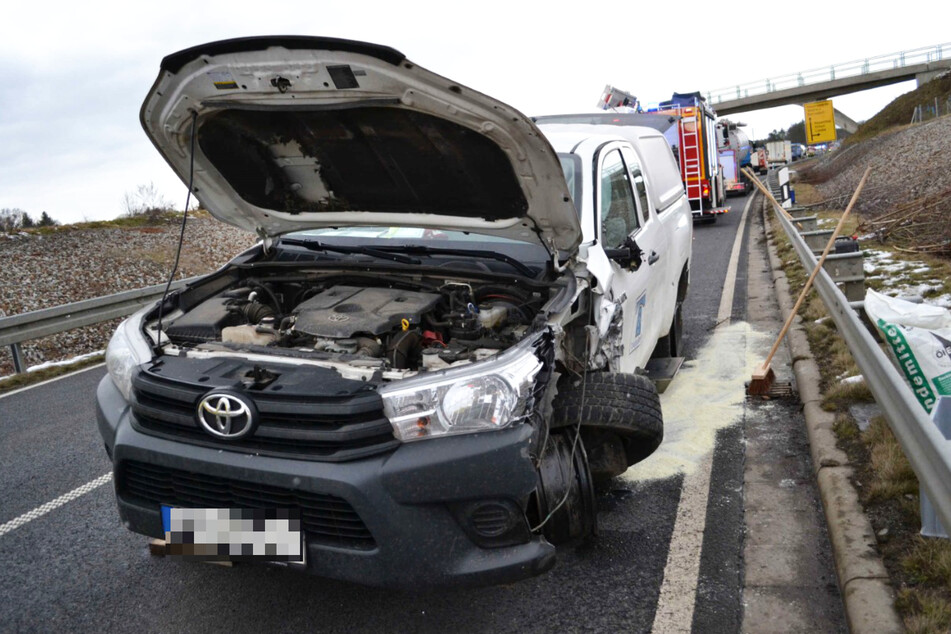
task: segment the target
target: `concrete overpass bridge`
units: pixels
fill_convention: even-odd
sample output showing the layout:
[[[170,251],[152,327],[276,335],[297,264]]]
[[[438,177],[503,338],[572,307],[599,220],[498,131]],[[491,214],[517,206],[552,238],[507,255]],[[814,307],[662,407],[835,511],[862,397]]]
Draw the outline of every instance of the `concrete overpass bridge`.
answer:
[[[796,105],[916,79],[919,86],[951,68],[951,43],[938,45],[869,58],[718,89],[706,93],[707,102],[712,105],[720,116],[786,105]],[[836,125],[853,132],[858,124],[836,110]]]

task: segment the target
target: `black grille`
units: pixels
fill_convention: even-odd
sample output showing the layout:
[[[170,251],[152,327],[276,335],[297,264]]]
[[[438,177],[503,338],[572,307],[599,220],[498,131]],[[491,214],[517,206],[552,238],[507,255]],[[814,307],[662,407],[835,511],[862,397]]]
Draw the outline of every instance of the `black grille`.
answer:
[[[128,502],[149,505],[164,505],[186,508],[298,509],[308,541],[349,548],[365,550],[375,548],[375,541],[357,513],[346,500],[332,495],[307,492],[172,469],[135,461],[124,461],[117,472],[117,487],[119,496]]]
[[[485,537],[496,537],[508,531],[514,525],[513,515],[507,507],[503,505],[495,503],[487,503],[476,508],[471,515],[471,521],[474,528],[479,534]]]
[[[394,449],[400,443],[393,437],[392,426],[382,413],[382,400],[373,389],[340,389],[321,372],[333,372],[314,368],[290,369],[278,375],[278,380],[264,389],[247,389],[233,377],[241,376],[246,368],[236,361],[182,364],[167,360],[160,368],[151,368],[138,373],[133,382],[133,425],[143,433],[221,449],[272,456],[323,461],[348,461]],[[196,415],[200,400],[215,388],[241,392],[254,404],[259,414],[259,425],[252,435],[236,440],[215,438],[200,428]]]

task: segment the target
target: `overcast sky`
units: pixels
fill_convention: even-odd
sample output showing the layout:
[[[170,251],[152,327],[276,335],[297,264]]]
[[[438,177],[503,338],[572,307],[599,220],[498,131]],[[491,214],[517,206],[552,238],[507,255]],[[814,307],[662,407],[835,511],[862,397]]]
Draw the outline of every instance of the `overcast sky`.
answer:
[[[617,86],[651,103],[666,99],[673,92],[706,91],[800,71],[951,41],[951,5],[938,1],[921,10],[871,10],[868,2],[804,1],[781,3],[747,3],[743,12],[728,13],[723,4],[678,2],[465,2],[382,2],[374,0],[287,2],[220,2],[167,0],[159,2],[90,2],[79,3],[7,2],[0,24],[0,208],[21,208],[37,218],[43,210],[62,223],[111,218],[124,213],[123,195],[151,182],[179,209],[184,205],[186,189],[163,162],[139,126],[138,110],[166,54],[201,43],[240,36],[283,34],[329,36],[362,40],[395,47],[417,64],[501,100],[529,115],[592,111],[605,84]],[[867,119],[914,83],[907,83],[835,99],[836,107],[855,120]],[[802,108],[791,106],[739,116],[755,139],[802,119]]]

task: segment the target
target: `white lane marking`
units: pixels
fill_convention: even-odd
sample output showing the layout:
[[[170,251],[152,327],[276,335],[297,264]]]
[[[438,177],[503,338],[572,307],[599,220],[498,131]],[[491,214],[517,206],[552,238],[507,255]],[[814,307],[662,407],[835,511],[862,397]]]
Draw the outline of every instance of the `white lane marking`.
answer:
[[[739,256],[745,231],[747,216],[753,200],[752,196],[746,203],[742,214],[739,228],[735,237],[721,298],[717,318],[717,325],[729,324],[731,318]]]
[[[112,480],[112,472],[109,472],[92,481],[85,484],[10,521],[0,525],[0,537],[26,524],[107,483]]]
[[[652,629],[653,634],[662,634],[691,631],[695,606],[703,538],[705,530],[713,452],[712,446],[705,454],[695,470],[685,473],[682,491],[671,539]],[[738,263],[747,216],[754,197],[750,197],[745,205],[731,255],[721,297],[717,319],[718,327],[712,338],[717,338],[719,331],[729,331]],[[743,338],[743,358],[747,357],[745,336]],[[718,380],[731,377],[711,377]],[[743,364],[737,371],[742,371]]]
[[[19,388],[3,394],[0,394],[0,400],[31,389],[36,388],[58,381],[68,378],[87,371],[99,368],[103,368],[106,364],[104,362],[77,370],[40,382]]]
[[[692,476],[685,477],[676,516],[675,527],[666,564],[652,629],[655,634],[681,632],[691,632],[700,564],[700,552],[705,526],[712,460],[712,453],[708,453]]]

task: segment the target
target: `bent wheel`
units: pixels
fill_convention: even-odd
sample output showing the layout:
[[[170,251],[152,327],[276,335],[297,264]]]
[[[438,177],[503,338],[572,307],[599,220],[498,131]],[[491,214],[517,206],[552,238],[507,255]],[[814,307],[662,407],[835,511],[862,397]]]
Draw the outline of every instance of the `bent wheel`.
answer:
[[[630,466],[646,458],[656,450],[663,438],[663,421],[659,398],[654,385],[646,376],[620,373],[593,372],[585,375],[584,382],[565,380],[559,386],[559,392],[553,404],[552,427],[567,427],[581,424],[581,437],[584,443],[592,476],[600,480],[620,475]]]

